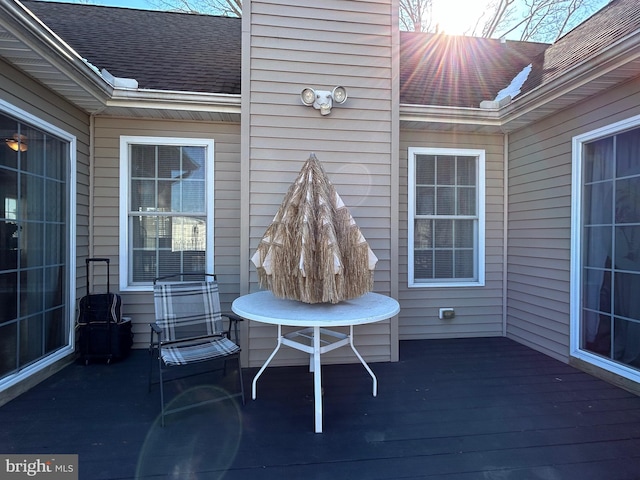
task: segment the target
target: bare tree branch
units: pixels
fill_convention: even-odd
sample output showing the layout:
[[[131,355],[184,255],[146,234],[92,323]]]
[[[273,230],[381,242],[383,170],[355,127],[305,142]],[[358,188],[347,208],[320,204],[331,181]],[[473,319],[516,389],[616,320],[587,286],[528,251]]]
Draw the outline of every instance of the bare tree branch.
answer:
[[[242,13],[242,0],[149,0],[153,5],[161,9],[187,13],[205,13],[226,16],[237,17],[241,17]]]
[[[400,28],[403,30],[410,31],[427,32],[432,30],[432,0],[399,0],[399,10]]]

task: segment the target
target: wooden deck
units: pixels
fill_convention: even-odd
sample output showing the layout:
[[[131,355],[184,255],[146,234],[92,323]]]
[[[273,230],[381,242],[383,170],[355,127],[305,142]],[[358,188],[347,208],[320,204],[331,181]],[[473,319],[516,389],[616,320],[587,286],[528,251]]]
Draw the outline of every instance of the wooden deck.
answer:
[[[159,409],[158,391],[147,392],[148,353],[136,350],[127,360],[111,365],[71,365],[0,409],[0,452],[7,454],[78,454],[80,479],[305,479],[442,479],[471,480],[484,479],[607,480],[640,478],[640,398],[505,338],[401,341],[400,362],[371,364],[379,379],[378,397],[371,396],[371,380],[360,364],[323,366],[324,406],[324,434],[313,434],[312,376],[305,367],[274,367],[267,370],[258,384],[258,400],[250,400],[250,383],[256,369],[244,370],[248,403],[243,407],[228,401],[169,417],[164,429],[156,422]],[[186,395],[209,395],[211,387],[182,387]]]

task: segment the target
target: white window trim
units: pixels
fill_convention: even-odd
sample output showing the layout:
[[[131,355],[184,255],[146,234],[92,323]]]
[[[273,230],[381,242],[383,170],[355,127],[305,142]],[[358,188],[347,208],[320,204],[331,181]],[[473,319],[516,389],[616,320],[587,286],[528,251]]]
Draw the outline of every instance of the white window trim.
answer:
[[[583,144],[613,135],[632,128],[640,127],[640,115],[632,117],[576,136],[572,140],[572,191],[571,214],[571,245],[570,274],[570,355],[602,369],[613,373],[635,382],[640,382],[640,375],[639,371],[590,352],[580,348],[580,333],[582,274],[581,270],[582,242],[581,230],[582,194],[583,173],[582,166]]]
[[[69,163],[67,172],[69,204],[66,212],[68,216],[67,247],[68,269],[67,274],[68,280],[65,301],[67,305],[67,318],[69,330],[68,342],[66,346],[43,358],[12,375],[8,375],[0,381],[0,392],[5,390],[25,380],[34,374],[45,369],[74,352],[75,339],[76,289],[76,237],[77,173],[77,139],[74,135],[34,115],[0,99],[0,111],[15,118],[19,121],[33,126],[59,138],[64,141],[69,143]]]
[[[485,282],[485,178],[485,150],[478,149],[409,147],[408,152],[408,225],[407,247],[408,263],[408,288],[460,287],[473,287],[484,286]],[[477,281],[469,282],[461,282],[453,280],[424,283],[414,281],[414,228],[415,206],[415,155],[473,156],[478,158],[477,171],[477,181],[478,235],[477,249],[475,253],[475,259],[478,275]]]
[[[120,187],[119,224],[120,228],[119,241],[119,275],[120,291],[152,291],[153,285],[128,285],[129,263],[129,226],[128,215],[130,176],[129,145],[159,145],[182,146],[200,146],[206,148],[206,165],[205,169],[206,195],[206,224],[207,228],[206,245],[206,272],[214,272],[214,143],[214,139],[162,137],[138,136],[120,136]]]

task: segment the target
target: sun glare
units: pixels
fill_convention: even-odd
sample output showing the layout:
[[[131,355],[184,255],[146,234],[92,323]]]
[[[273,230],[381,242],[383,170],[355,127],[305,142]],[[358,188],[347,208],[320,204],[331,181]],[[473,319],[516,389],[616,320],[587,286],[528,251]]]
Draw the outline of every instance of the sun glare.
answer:
[[[485,13],[487,7],[488,1],[482,0],[433,0],[433,16],[434,20],[438,25],[438,32],[454,35],[471,35],[474,28],[477,22]]]

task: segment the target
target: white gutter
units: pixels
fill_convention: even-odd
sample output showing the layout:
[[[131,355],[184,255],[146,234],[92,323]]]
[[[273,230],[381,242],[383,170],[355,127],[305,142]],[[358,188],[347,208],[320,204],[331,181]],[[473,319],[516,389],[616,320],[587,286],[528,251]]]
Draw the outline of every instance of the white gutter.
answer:
[[[112,96],[106,103],[107,107],[164,109],[171,110],[185,110],[205,112],[240,113],[241,109],[241,96],[237,95],[210,93],[190,92],[144,89],[132,89],[115,87]]]
[[[500,127],[502,122],[500,121],[499,109],[472,108],[460,107],[436,106],[427,106],[407,104],[400,104],[400,121],[415,122],[425,122],[442,123],[461,124],[480,125]]]

